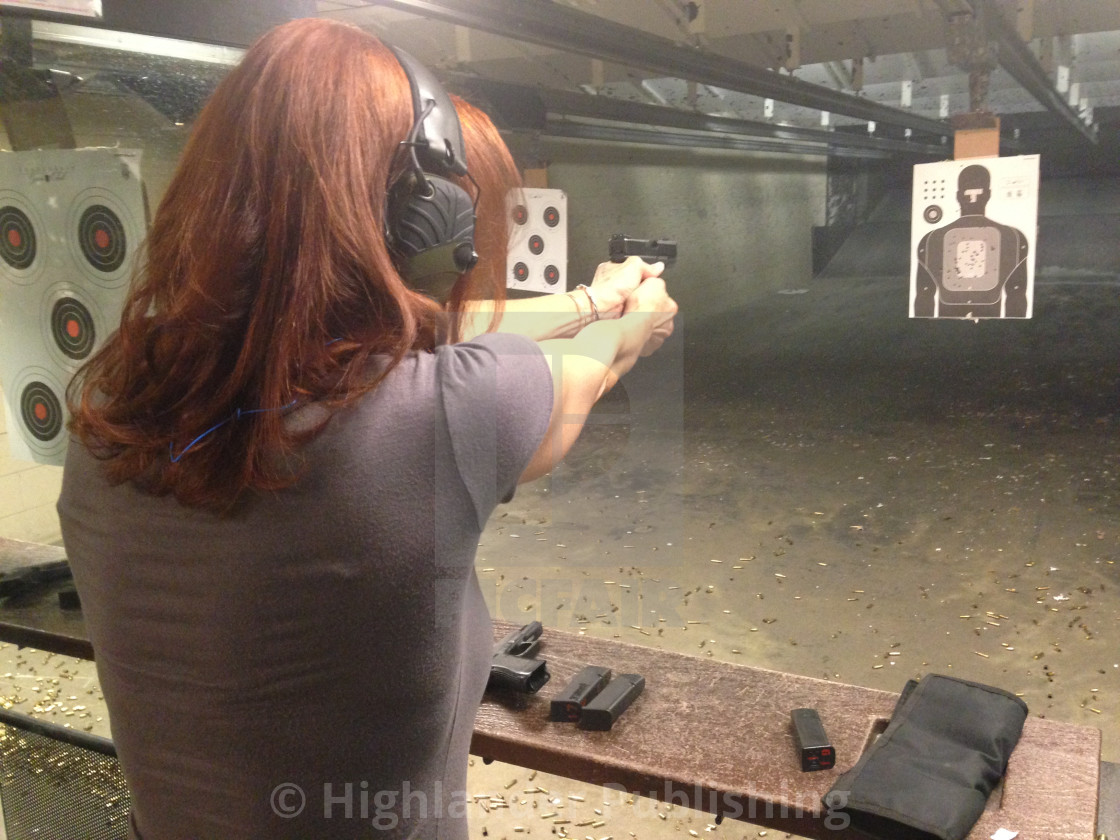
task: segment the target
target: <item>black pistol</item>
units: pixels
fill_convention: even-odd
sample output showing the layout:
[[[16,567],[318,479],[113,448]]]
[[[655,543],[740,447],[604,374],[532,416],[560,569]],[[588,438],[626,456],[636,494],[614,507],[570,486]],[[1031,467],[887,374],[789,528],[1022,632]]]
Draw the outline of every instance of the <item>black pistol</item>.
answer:
[[[539,646],[539,640],[544,628],[539,621],[534,621],[511,633],[495,645],[492,661],[488,687],[503,687],[524,693],[535,693],[548,682],[551,676],[547,669],[545,661],[534,658]]]
[[[609,240],[609,257],[611,262],[619,263],[623,262],[630,256],[638,256],[648,263],[663,262],[667,268],[674,264],[677,254],[677,241],[665,239],[643,239],[627,236],[623,234],[613,234]]]
[[[24,566],[7,573],[0,574],[0,598],[21,596],[55,582],[71,579],[72,575],[67,559]]]

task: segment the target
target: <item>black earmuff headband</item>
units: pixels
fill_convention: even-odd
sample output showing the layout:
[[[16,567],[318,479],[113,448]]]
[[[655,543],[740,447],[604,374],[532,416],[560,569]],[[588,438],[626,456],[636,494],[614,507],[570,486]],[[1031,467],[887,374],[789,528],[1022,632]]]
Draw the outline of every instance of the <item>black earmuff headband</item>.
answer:
[[[461,128],[456,111],[448,95],[433,74],[413,57],[399,48],[390,47],[409,79],[413,106],[414,122],[419,124],[419,131],[414,131],[414,150],[421,165],[425,170],[441,175],[467,176],[466,156]]]
[[[409,169],[390,186],[387,225],[387,237],[391,248],[399,259],[399,268],[411,286],[439,300],[445,299],[456,279],[475,265],[478,258],[474,249],[475,201],[450,176],[469,177],[461,126],[451,99],[431,72],[402,49],[391,48],[409,79],[414,119],[409,135],[402,143],[410,159]]]

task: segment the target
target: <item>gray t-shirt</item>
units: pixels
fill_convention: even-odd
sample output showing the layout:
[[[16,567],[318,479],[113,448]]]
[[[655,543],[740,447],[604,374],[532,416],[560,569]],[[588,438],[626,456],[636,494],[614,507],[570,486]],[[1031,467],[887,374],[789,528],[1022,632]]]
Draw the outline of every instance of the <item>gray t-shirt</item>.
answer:
[[[224,519],[124,485],[109,487],[96,460],[77,442],[70,447],[58,510],[123,770],[133,795],[133,832],[143,840],[307,840],[367,837],[466,840],[465,776],[474,717],[487,680],[492,644],[491,624],[473,567],[480,531],[496,504],[512,496],[518,478],[543,438],[552,407],[552,377],[537,344],[517,335],[493,334],[409,357],[373,392],[334,418],[306,449],[308,471],[293,489],[255,496],[236,516]]]

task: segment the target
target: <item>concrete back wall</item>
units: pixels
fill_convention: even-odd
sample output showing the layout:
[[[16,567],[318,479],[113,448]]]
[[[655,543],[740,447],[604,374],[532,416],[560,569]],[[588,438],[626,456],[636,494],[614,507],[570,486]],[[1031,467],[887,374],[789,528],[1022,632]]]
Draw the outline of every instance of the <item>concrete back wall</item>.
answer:
[[[824,223],[826,192],[825,160],[821,158],[575,142],[546,144],[549,186],[567,192],[569,220],[569,285],[590,281],[596,265],[606,259],[608,237],[613,233],[677,239],[679,246],[678,261],[666,276],[690,328],[727,308],[780,289],[805,287],[812,277],[812,227]]]

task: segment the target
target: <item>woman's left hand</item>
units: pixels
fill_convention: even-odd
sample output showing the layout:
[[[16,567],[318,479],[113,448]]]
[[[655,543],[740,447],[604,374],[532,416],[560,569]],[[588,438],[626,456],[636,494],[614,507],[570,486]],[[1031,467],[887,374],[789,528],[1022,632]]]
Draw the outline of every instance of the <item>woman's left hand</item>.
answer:
[[[659,276],[664,269],[664,263],[648,264],[636,256],[631,256],[621,263],[605,262],[598,266],[590,286],[601,319],[615,319],[622,316],[626,302],[645,278]]]

